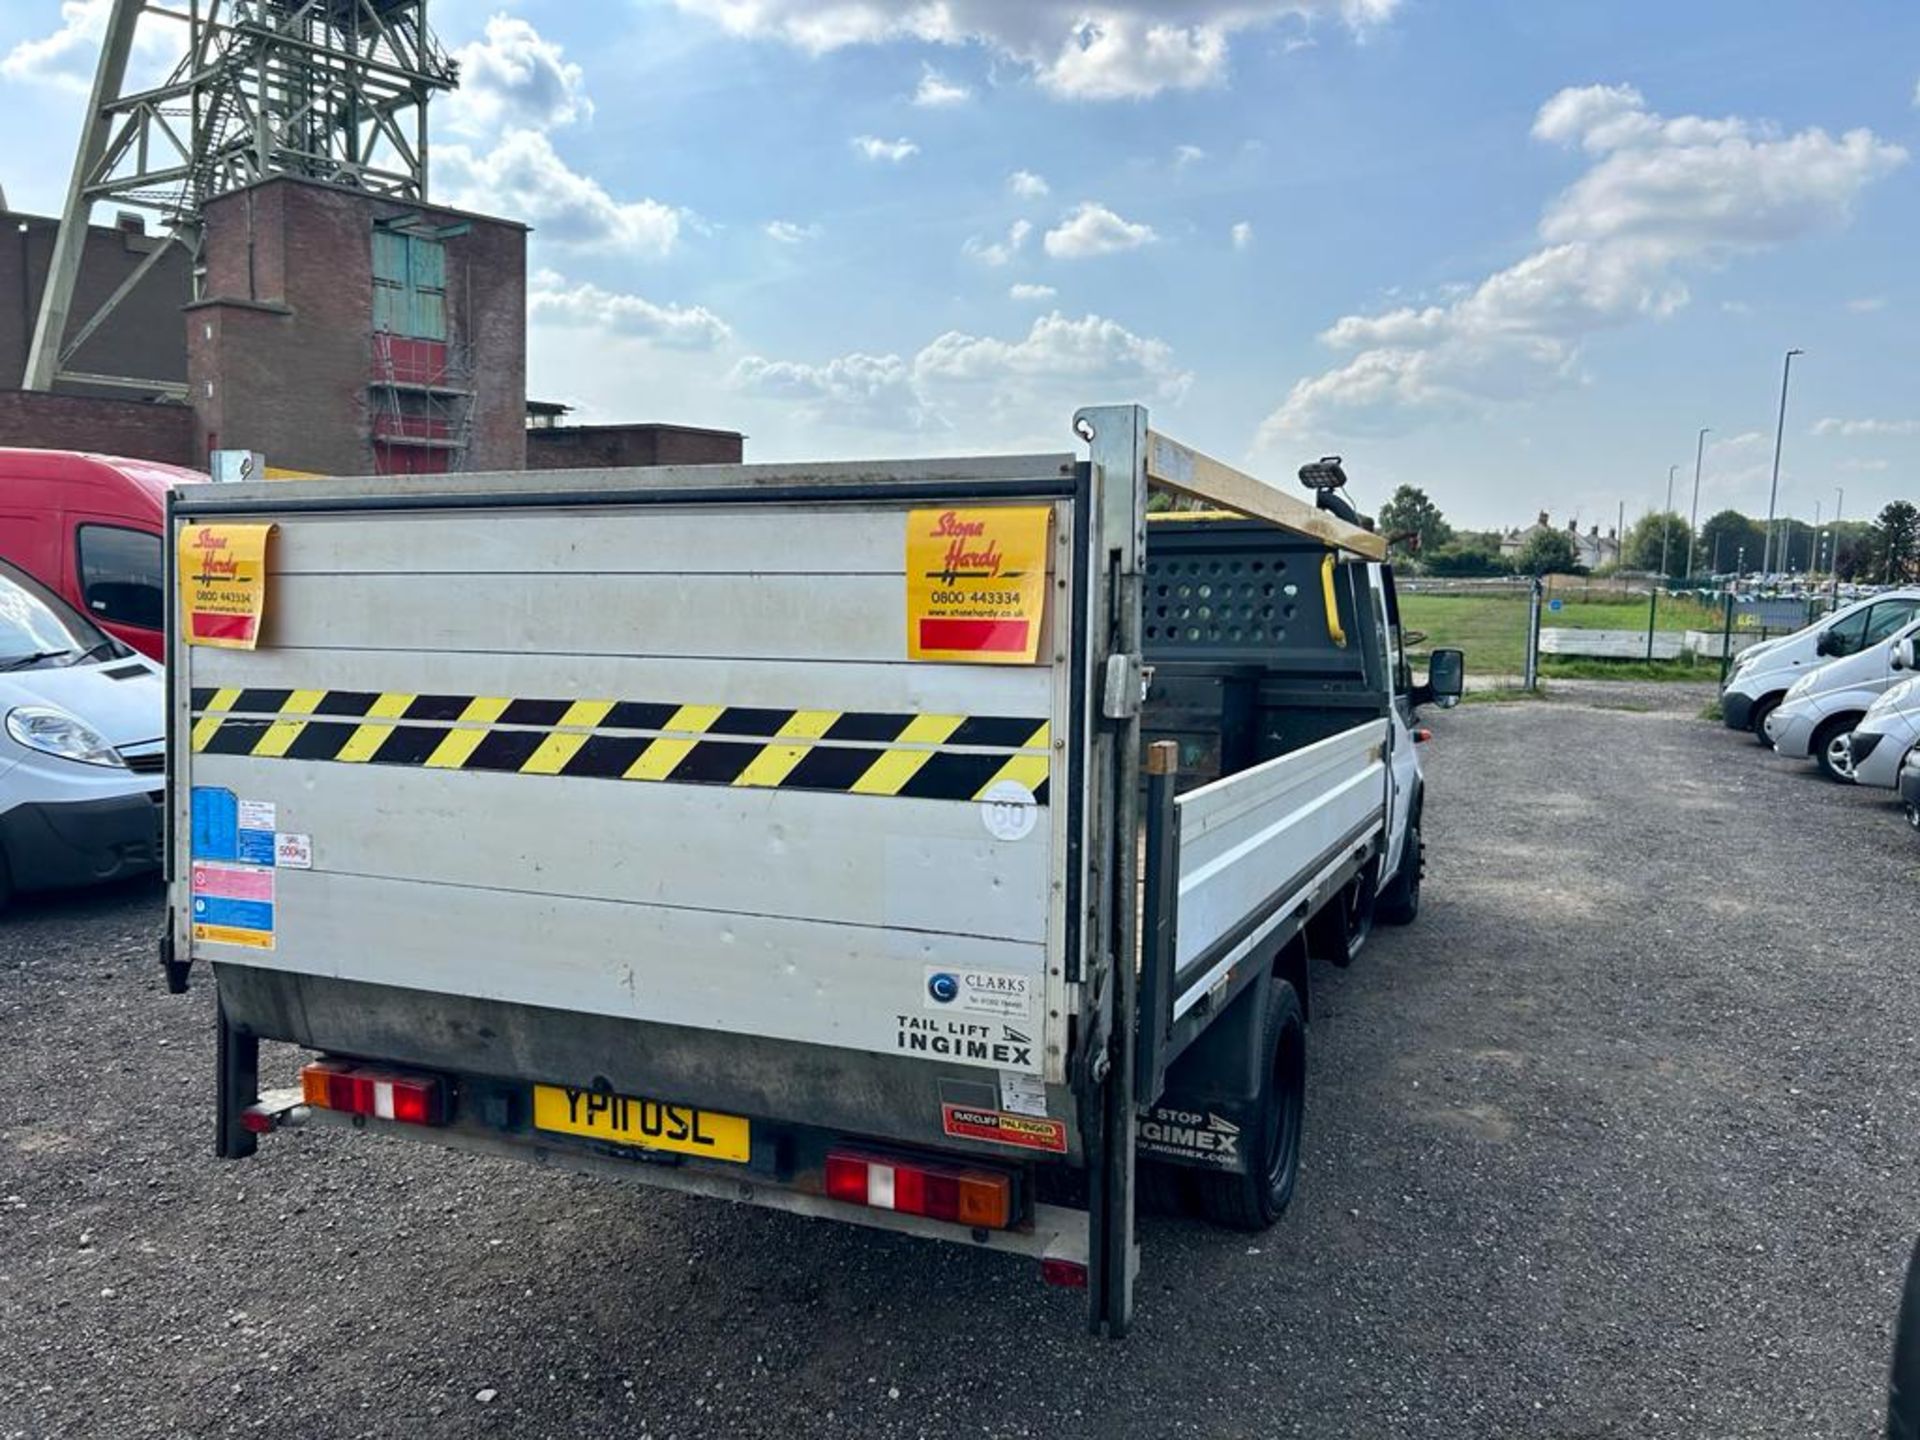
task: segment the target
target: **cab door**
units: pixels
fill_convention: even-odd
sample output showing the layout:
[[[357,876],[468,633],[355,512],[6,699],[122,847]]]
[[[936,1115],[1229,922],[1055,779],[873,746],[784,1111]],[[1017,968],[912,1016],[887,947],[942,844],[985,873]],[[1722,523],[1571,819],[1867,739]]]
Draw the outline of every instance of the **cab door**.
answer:
[[[1390,692],[1387,815],[1387,854],[1383,874],[1391,876],[1399,865],[1407,834],[1407,811],[1416,799],[1419,780],[1419,767],[1413,740],[1410,664],[1405,653],[1397,596],[1389,566],[1370,562],[1368,570],[1376,623],[1382,636]]]

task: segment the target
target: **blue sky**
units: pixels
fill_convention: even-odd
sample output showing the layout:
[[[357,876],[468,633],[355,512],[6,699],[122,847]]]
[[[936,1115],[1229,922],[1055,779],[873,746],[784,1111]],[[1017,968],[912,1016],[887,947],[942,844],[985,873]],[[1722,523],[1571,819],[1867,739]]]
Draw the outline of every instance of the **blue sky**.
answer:
[[[1684,510],[1699,426],[1712,426],[1700,507],[1764,511],[1782,352],[1798,345],[1781,483],[1781,511],[1809,517],[1844,487],[1851,517],[1920,491],[1920,355],[1914,237],[1920,234],[1920,11],[1907,0],[1847,4],[1529,0],[652,0],[435,0],[432,21],[467,80],[436,112],[435,198],[533,222],[531,389],[597,420],[662,419],[745,429],[756,460],[1066,447],[1075,405],[1140,399],[1162,429],[1284,483],[1301,459],[1342,452],[1364,506],[1415,482],[1465,525],[1524,524],[1539,508],[1605,525],[1660,503],[1671,463]],[[16,209],[57,209],[102,0],[0,0],[0,93],[17,128],[47,143],[0,146],[0,182]]]

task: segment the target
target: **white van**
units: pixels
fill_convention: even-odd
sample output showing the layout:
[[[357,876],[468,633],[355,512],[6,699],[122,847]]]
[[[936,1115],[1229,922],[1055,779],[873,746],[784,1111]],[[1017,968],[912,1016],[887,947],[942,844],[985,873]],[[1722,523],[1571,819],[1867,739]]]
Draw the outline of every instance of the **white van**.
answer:
[[[1920,590],[1909,587],[1877,594],[1857,601],[1790,635],[1763,642],[1743,652],[1734,665],[1722,694],[1723,721],[1729,729],[1748,730],[1764,738],[1767,717],[1784,699],[1788,691],[1808,670],[1858,653],[1888,638],[1920,614]]]
[[[1897,789],[1903,762],[1910,754],[1920,756],[1920,657],[1914,653],[1920,648],[1911,637],[1894,648],[1893,666],[1910,677],[1893,684],[1870,707],[1849,738],[1849,754],[1856,784],[1872,788]]]
[[[1911,654],[1906,643],[1920,634],[1920,621],[1910,619],[1906,628],[1873,646],[1802,674],[1764,721],[1764,734],[1779,755],[1815,759],[1827,777],[1848,782],[1854,777],[1850,734],[1862,721],[1867,711],[1882,694],[1907,676],[1903,659]],[[1896,667],[1896,649],[1903,663]]]
[[[0,906],[12,892],[78,886],[156,870],[160,865],[164,791],[164,682],[159,667],[118,640],[23,572],[0,560]]]

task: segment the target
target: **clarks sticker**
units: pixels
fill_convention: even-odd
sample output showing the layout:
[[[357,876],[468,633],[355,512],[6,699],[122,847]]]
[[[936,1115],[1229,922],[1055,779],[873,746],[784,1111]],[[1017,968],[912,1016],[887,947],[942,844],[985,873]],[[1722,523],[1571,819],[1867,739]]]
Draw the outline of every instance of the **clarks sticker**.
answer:
[[[944,1133],[952,1137],[1062,1153],[1067,1149],[1066,1129],[1064,1121],[1029,1117],[945,1103],[942,1107]]]
[[[923,1009],[938,1013],[956,1013],[1021,1020],[1030,1019],[1034,984],[1032,977],[1020,973],[930,966],[923,970]]]

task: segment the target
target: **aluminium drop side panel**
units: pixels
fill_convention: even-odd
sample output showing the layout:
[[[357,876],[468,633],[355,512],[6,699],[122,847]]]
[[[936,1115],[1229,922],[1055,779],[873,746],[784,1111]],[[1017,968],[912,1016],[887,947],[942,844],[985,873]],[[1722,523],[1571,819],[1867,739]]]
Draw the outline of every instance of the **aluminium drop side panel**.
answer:
[[[1066,746],[1078,691],[1071,664],[1073,479],[1036,468],[1031,494],[1053,510],[1048,607],[1035,666],[957,665],[906,660],[905,537],[913,480],[859,502],[771,490],[767,466],[728,494],[726,466],[709,468],[696,504],[659,489],[569,495],[565,512],[541,508],[537,481],[501,509],[449,489],[421,508],[364,513],[324,484],[183,491],[180,524],[208,515],[275,521],[262,645],[252,652],[183,646],[174,655],[178,950],[280,984],[280,1010],[302,987],[343,981],[533,1011],[579,1013],[700,1034],[821,1046],[841,1057],[819,1067],[877,1091],[888,1089],[882,1057],[991,1089],[1002,1069],[1066,1080]],[[272,948],[193,936],[194,877],[207,869],[185,859],[195,786],[272,806],[277,831],[311,838],[311,868],[271,870]],[[974,971],[1027,990],[1025,1005],[958,1014],[929,999],[930,970]],[[1039,793],[1032,831],[1009,837],[978,796],[1010,775]],[[1017,503],[1020,485],[998,472],[982,488],[997,503]],[[872,794],[854,786],[877,763],[885,774]]]
[[[1238,956],[1260,921],[1308,894],[1321,873],[1333,869],[1378,830],[1384,815],[1387,721],[1372,720],[1176,798],[1178,879],[1174,942],[1174,1016],[1183,1015]]]

